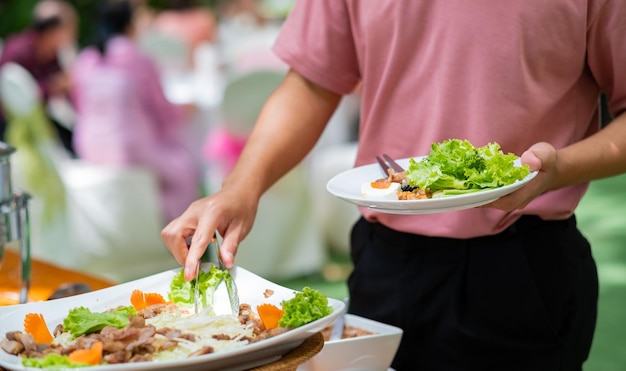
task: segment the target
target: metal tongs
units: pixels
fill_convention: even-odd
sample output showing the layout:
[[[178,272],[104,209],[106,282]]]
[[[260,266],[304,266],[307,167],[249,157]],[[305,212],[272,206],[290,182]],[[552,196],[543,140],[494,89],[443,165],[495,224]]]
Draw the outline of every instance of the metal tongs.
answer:
[[[236,283],[230,272],[230,270],[226,268],[220,256],[220,247],[217,235],[216,232],[198,263],[196,269],[194,292],[194,313],[198,314],[200,310],[199,305],[200,292],[199,291],[199,275],[202,262],[210,262],[217,266],[224,274],[221,279],[217,284],[218,286],[223,282],[225,283],[230,303],[232,315],[238,315],[239,311],[239,298]]]
[[[384,161],[380,156],[376,156],[376,160],[380,166],[383,173],[386,177],[390,176],[390,170],[396,173],[401,173],[405,172],[405,169],[399,165],[396,161],[387,154],[383,154]],[[416,188],[410,185],[408,179],[405,177],[403,177],[401,183],[401,189],[404,191],[411,191]]]

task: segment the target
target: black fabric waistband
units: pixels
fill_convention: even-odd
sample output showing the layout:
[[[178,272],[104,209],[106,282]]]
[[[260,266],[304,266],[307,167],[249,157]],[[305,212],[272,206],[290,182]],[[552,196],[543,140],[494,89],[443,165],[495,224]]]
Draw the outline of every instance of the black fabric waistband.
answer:
[[[523,215],[514,223],[506,229],[498,234],[491,236],[483,236],[475,238],[490,238],[520,233],[528,233],[540,228],[576,228],[576,219],[574,215],[562,220],[545,220],[535,215]],[[412,234],[412,233],[403,232],[392,229],[380,223],[372,223],[374,233],[382,238],[400,242],[414,243],[416,238],[423,239],[427,239],[432,244],[436,245],[439,243],[443,244],[454,238],[438,237],[432,237]]]

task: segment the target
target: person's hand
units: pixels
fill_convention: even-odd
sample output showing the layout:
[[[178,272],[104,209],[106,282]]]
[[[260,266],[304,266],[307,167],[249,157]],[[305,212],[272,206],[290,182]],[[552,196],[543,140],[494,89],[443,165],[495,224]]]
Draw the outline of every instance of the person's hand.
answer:
[[[557,151],[552,145],[542,142],[533,145],[521,155],[521,163],[529,165],[531,171],[538,171],[537,176],[522,188],[508,195],[502,197],[495,201],[485,205],[483,207],[497,208],[508,212],[517,209],[523,208],[541,194],[551,189],[551,185],[556,173]]]
[[[233,266],[236,252],[239,244],[251,230],[258,206],[258,198],[252,197],[237,189],[224,189],[212,195],[193,202],[183,214],[169,223],[162,231],[161,235],[167,247],[179,263],[185,267],[185,279],[190,280],[194,278],[196,267],[199,260],[213,237],[214,232],[218,231],[224,238],[220,249],[220,254],[225,265],[229,268]],[[188,247],[186,240],[191,236],[191,245]]]

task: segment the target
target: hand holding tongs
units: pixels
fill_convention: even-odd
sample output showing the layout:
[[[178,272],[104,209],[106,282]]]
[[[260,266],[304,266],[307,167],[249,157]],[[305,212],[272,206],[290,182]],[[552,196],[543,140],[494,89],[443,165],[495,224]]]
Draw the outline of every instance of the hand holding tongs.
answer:
[[[224,280],[229,298],[232,313],[237,316],[239,312],[239,298],[236,283],[229,270],[225,266],[220,256],[220,245],[216,234],[215,232],[212,239],[198,263],[196,269],[194,292],[194,311],[197,315],[199,311],[199,299],[200,295],[199,290],[199,275],[201,264],[204,262],[211,262],[219,268],[223,273],[222,279],[216,284],[219,285]]]

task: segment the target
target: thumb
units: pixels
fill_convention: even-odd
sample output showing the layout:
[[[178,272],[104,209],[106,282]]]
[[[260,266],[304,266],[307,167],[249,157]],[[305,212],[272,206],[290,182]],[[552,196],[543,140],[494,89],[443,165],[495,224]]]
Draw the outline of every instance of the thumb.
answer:
[[[531,171],[537,171],[543,169],[547,166],[555,161],[556,152],[554,148],[551,144],[545,142],[541,142],[533,145],[527,150],[522,154],[521,159],[522,164],[527,164]]]

